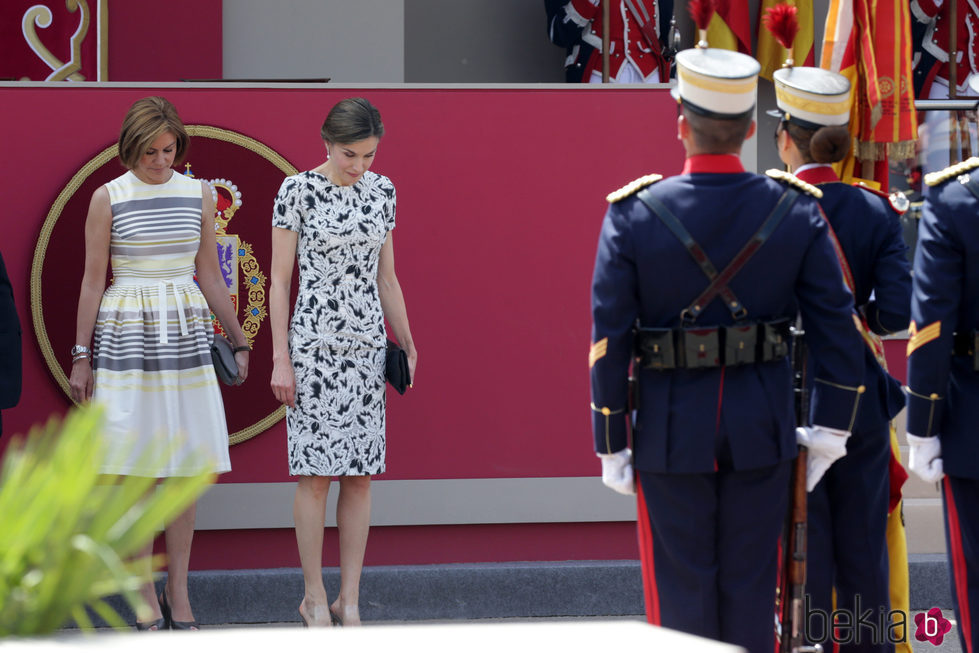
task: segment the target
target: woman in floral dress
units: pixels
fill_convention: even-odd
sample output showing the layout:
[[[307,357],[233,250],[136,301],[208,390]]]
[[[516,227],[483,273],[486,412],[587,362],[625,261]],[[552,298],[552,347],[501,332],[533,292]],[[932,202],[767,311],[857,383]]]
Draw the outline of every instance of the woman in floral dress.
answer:
[[[395,189],[390,179],[370,171],[384,129],[378,111],[364,98],[345,99],[331,109],[320,131],[329,157],[318,168],[285,178],[276,199],[273,218],[270,306],[273,347],[272,391],[286,406],[290,474],[299,476],[293,514],[306,591],[298,611],[305,625],[359,624],[359,584],[370,521],[370,479],[385,470],[385,318],[407,355],[412,380],[418,356],[412,340],[403,295],[395,273],[392,231],[395,225]],[[337,506],[341,583],[339,597],[330,605],[322,580],[322,551],[327,493],[333,476],[339,477],[340,493]],[[298,295],[290,323],[289,300],[294,261],[299,267]]]

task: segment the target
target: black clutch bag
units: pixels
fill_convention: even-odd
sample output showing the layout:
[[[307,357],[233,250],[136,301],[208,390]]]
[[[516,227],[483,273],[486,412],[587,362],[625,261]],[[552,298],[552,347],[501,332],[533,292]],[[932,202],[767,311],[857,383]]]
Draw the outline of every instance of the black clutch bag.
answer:
[[[226,337],[215,334],[210,348],[213,366],[219,380],[228,385],[236,385],[238,377],[238,367],[236,362],[234,349],[231,343]]]
[[[411,382],[407,356],[406,352],[394,342],[388,339],[387,343],[385,367],[385,375],[386,379],[399,394],[403,394]]]

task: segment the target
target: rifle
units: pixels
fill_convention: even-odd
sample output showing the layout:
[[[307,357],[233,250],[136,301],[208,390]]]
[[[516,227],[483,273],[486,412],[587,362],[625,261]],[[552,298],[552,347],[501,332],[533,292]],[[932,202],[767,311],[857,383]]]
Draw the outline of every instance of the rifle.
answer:
[[[823,653],[821,645],[806,645],[802,610],[805,593],[807,524],[807,448],[800,446],[793,470],[790,485],[790,502],[783,540],[781,580],[779,590],[778,614],[780,627],[779,653]],[[804,339],[804,331],[797,326],[791,329],[792,347],[793,390],[797,425],[804,426],[808,424],[809,398],[806,383],[808,357]]]

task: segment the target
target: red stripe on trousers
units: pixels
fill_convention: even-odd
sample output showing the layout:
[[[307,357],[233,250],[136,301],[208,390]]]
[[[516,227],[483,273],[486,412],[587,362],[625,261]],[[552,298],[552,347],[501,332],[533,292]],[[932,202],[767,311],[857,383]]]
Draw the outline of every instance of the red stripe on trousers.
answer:
[[[647,621],[654,625],[661,625],[660,608],[658,590],[656,585],[655,572],[653,538],[648,511],[641,484],[637,479],[636,483],[637,495],[638,519],[637,519],[642,575]]]
[[[968,597],[968,588],[967,571],[962,542],[962,537],[959,518],[949,478],[946,476],[943,482],[943,487],[948,518],[949,540],[951,551],[951,558],[959,608],[960,626],[968,653],[972,653],[971,614]]]

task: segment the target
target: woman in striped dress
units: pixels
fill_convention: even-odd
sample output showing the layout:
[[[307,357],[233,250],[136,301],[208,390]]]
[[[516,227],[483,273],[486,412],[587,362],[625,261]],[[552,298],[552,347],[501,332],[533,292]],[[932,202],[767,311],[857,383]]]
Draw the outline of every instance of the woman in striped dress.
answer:
[[[213,331],[211,311],[217,316],[235,346],[240,382],[248,375],[248,347],[219,267],[214,228],[215,203],[210,187],[171,169],[185,158],[190,139],[172,104],[162,97],[150,97],[135,101],[126,116],[119,137],[119,158],[129,171],[94,191],[85,227],[85,269],[81,286],[70,385],[75,402],[94,400],[104,405],[106,419],[104,431],[108,454],[101,470],[104,474],[158,477],[184,476],[206,471],[229,472],[228,434],[223,405],[210,354]],[[141,591],[153,614],[150,621],[137,621],[137,630],[197,629],[187,594],[187,575],[196,508],[192,506],[165,529],[169,577],[159,598],[150,582]],[[105,270],[111,260],[113,282],[105,288]]]

